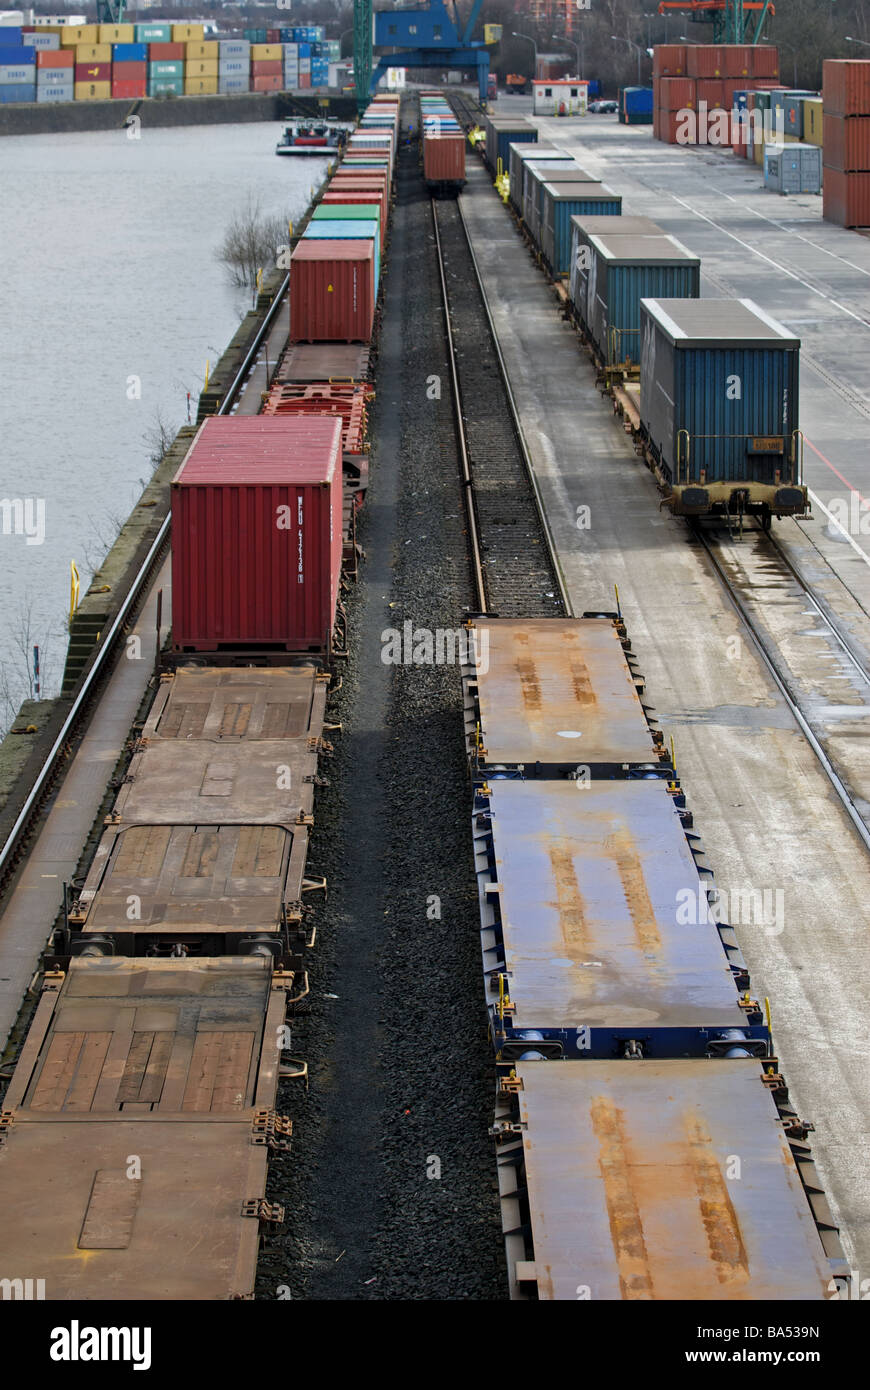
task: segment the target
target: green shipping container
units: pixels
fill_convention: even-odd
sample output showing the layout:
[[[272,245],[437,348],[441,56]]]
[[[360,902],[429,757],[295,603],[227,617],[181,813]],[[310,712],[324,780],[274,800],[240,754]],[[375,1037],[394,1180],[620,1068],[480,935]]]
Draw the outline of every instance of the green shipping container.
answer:
[[[160,77],[150,79],[148,85],[148,97],[154,97],[171,93],[179,96],[184,95],[184,77]]]
[[[184,60],[169,60],[149,63],[149,79],[178,78],[183,80],[184,74]]]
[[[135,25],[135,43],[166,43],[171,42],[172,25],[168,23],[143,23]]]

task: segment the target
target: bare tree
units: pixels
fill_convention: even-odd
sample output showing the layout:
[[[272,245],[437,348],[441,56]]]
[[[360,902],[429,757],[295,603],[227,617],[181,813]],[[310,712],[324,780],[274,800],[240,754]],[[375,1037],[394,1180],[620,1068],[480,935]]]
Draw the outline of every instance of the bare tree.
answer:
[[[271,269],[277,262],[278,248],[288,242],[288,220],[277,216],[268,216],[263,213],[260,199],[249,192],[245,207],[232,218],[218,252],[218,257],[229,269],[232,282],[237,287],[253,288],[259,269]]]

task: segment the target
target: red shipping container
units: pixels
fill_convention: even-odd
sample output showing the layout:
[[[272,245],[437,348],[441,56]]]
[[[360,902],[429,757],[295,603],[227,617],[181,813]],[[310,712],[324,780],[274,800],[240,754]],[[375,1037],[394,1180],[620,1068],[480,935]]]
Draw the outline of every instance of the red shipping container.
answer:
[[[431,182],[465,182],[465,139],[463,135],[424,138],[423,147],[424,179]]]
[[[292,253],[290,291],[290,342],[344,341],[369,342],[372,336],[374,313],[374,245],[369,240],[319,240],[302,238]]]
[[[680,121],[676,112],[661,109],[657,112],[658,120],[658,139],[669,144],[677,144],[677,130],[684,131],[686,127],[685,120]]]
[[[117,80],[113,77],[111,89],[111,99],[131,99],[145,97],[147,93],[147,79],[129,80]]]
[[[265,76],[282,75],[283,71],[283,65],[281,59],[275,60],[252,60],[250,69],[252,77]]]
[[[132,81],[147,80],[147,62],[117,62],[113,64],[112,81]]]
[[[302,73],[301,71],[298,76],[298,85],[299,89],[306,89],[311,87],[311,77],[310,72]]]
[[[112,70],[112,63],[95,63],[77,64],[74,69],[75,75],[75,83],[93,83],[111,80]]]
[[[277,43],[281,42],[281,33],[280,29],[267,29],[267,43]]]
[[[754,46],[752,50],[752,74],[757,79],[775,79],[779,77],[779,58],[778,49],[774,46]]]
[[[825,219],[846,227],[870,227],[870,172],[854,172],[848,173],[830,168],[826,163],[823,170],[823,215]]]
[[[823,156],[825,166],[838,171],[870,171],[870,116],[852,116],[848,117],[832,115],[825,112],[823,116]]]
[[[659,44],[654,47],[653,66],[653,73],[655,77],[665,77],[684,76],[686,72],[686,45],[676,44]]]
[[[279,91],[284,89],[284,80],[282,74],[279,73],[274,75],[260,75],[252,78],[251,85],[251,90],[256,92]]]
[[[149,61],[161,61],[168,60],[177,61],[186,59],[186,44],[182,43],[152,43],[148,45],[149,55]]]
[[[696,84],[697,103],[699,110],[701,102],[705,102],[708,110],[716,108],[723,108],[725,104],[724,84],[721,80],[707,79],[699,79]]]
[[[753,76],[755,71],[753,63],[755,51],[754,46],[748,45],[729,44],[724,46],[725,62],[725,71],[723,75],[730,78],[744,78]]]
[[[823,109],[825,114],[852,116],[870,115],[870,60],[824,60],[823,65]]]
[[[692,79],[681,77],[658,79],[659,98],[657,103],[664,112],[675,112],[684,108],[694,108],[696,104],[696,82]]]
[[[342,491],[341,424],[337,418],[292,415],[281,417],[212,417],[203,424],[172,484],[172,640],[175,651],[256,650],[329,651],[339,586],[342,554]]]
[[[73,67],[75,63],[75,53],[74,48],[67,48],[53,51],[37,50],[36,61],[37,68],[56,68]]]
[[[721,45],[688,45],[687,50],[687,75],[691,77],[713,79],[725,76],[725,47]]]
[[[368,189],[360,190],[333,191],[331,186],[320,202],[324,205],[336,205],[375,204],[380,208],[380,241],[382,250],[386,239],[387,211],[386,197],[382,189],[373,187]]]

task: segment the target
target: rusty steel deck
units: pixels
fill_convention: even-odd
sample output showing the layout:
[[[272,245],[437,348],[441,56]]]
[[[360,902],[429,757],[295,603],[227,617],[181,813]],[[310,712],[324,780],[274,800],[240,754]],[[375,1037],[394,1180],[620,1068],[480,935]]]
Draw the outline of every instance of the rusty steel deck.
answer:
[[[278,1038],[294,983],[292,974],[275,974],[266,959],[73,961],[67,975],[49,975],[7,1095],[0,1125],[0,1207],[4,1211],[0,1276],[44,1279],[46,1300],[221,1299],[252,1296],[253,1289],[269,1152],[285,1147],[289,1126],[274,1114],[279,1059]]]
[[[526,1062],[517,1067],[516,1113],[522,1136],[508,1132],[500,1152],[499,1173],[513,1297],[567,1300],[816,1300],[829,1296],[832,1275],[790,1146],[757,1061]],[[522,1178],[517,1174],[520,1157],[528,1193],[530,1241],[522,1250],[514,1234],[522,1219]]]
[[[639,766],[661,767],[660,753],[637,688],[642,683],[631,669],[612,619],[551,619],[518,621],[478,618],[471,627],[475,658],[464,669],[467,738],[479,769],[523,767],[527,777],[539,775],[620,775]]]
[[[730,932],[728,955],[716,925],[709,918],[706,891],[678,813],[662,780],[588,783],[493,781],[489,791],[490,816],[475,815],[474,839],[483,928],[483,960],[491,1014],[498,998],[498,976],[504,971],[513,1010],[503,1029],[510,1036],[530,1029],[563,1037],[564,1051],[591,1049],[590,1030],[603,1029],[613,1036],[640,1039],[646,1056],[686,1055],[693,1047],[703,1054],[711,1033],[747,1027],[747,1015],[739,1006],[732,964],[745,969]],[[613,1039],[602,1038],[603,1056],[614,1056]],[[575,1034],[588,1034],[578,1046]]]

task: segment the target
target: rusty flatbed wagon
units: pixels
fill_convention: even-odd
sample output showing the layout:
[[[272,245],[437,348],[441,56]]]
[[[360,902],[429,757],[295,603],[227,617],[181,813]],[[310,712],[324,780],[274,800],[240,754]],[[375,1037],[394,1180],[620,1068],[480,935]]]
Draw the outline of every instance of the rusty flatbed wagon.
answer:
[[[643,682],[612,618],[521,620],[476,618],[470,628],[471,661],[464,669],[466,735],[475,771],[491,775],[498,772],[529,777],[576,776],[580,768],[590,777],[621,777],[644,772],[667,776],[670,772],[652,712],[640,702]]]
[[[261,1225],[280,1221],[282,1212],[264,1201],[268,1155],[289,1148],[290,1123],[274,1113],[285,1010],[299,982],[291,972],[275,972],[270,959],[233,957],[207,960],[100,959],[72,961],[67,974],[49,974],[0,1115],[0,1208],[3,1212],[2,1273],[42,1279],[47,1300],[234,1299],[252,1297]]]
[[[805,1146],[787,1132],[791,1126],[755,1060],[610,1062],[606,1061],[520,1062],[514,1078],[502,1081],[497,1125],[499,1180],[512,1297],[569,1300],[820,1300],[830,1296],[845,1271],[841,1248]]]

